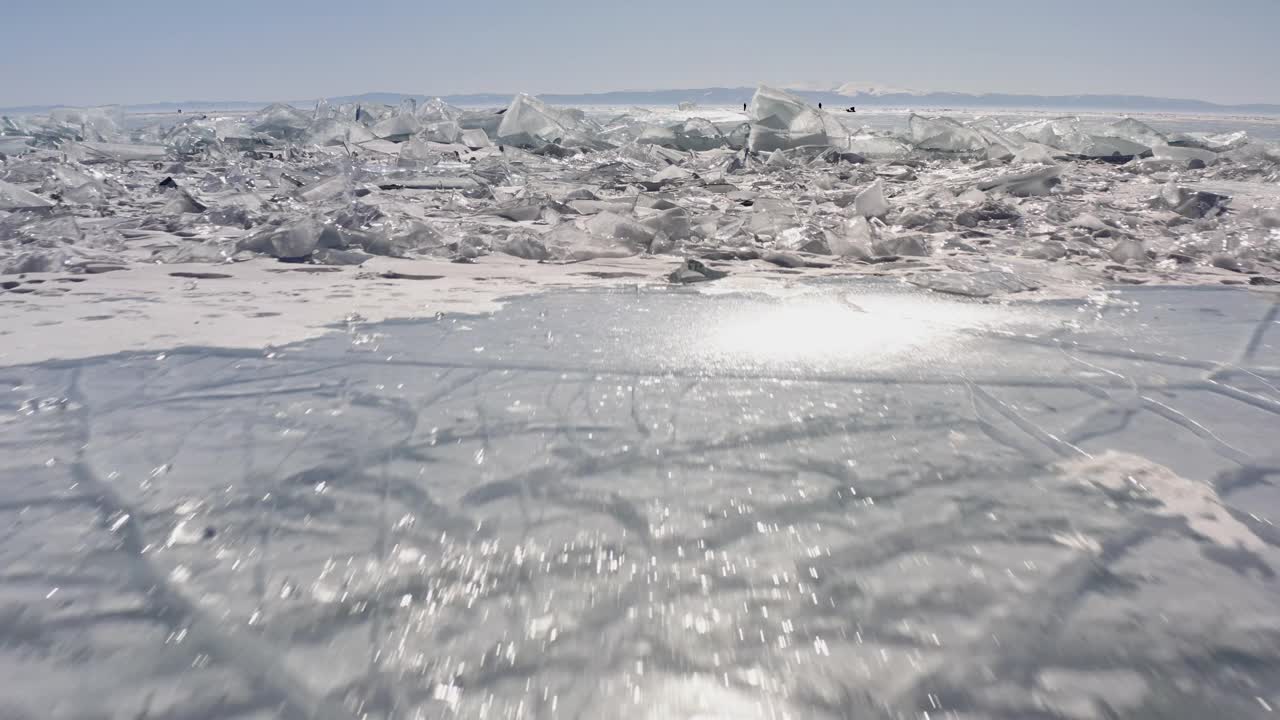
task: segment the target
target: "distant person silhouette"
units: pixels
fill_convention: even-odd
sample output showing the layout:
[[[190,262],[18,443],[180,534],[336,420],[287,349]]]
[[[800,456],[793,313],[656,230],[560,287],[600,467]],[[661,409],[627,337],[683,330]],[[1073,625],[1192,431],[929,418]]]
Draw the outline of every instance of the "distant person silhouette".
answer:
[[[820,101],[818,104],[818,109],[823,109],[823,105]]]
[[[744,102],[743,107],[744,112],[747,111],[747,103],[745,103]]]

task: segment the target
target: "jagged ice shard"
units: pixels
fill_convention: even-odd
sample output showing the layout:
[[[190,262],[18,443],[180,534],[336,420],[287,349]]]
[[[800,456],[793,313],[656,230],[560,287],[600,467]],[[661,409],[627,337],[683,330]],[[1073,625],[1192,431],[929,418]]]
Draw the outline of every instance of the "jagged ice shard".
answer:
[[[751,125],[748,148],[756,153],[810,146],[821,146],[839,144],[848,134],[844,127],[791,93],[761,85],[757,90],[750,103],[748,114]]]
[[[597,128],[579,111],[565,110],[551,106],[532,96],[521,94],[513,98],[496,130],[496,139],[500,142],[525,147],[536,147],[549,144],[571,146],[590,145],[594,139],[592,135]]]

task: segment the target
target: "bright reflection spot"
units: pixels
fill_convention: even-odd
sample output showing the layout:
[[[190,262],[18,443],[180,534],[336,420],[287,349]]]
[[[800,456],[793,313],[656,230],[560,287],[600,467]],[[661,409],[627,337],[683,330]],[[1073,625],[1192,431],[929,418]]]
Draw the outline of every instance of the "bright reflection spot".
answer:
[[[748,303],[719,321],[709,334],[706,351],[721,361],[740,361],[749,363],[789,361],[822,364],[840,363],[865,367],[889,361],[914,362],[931,359],[954,347],[963,331],[1006,325],[1021,315],[1021,311],[1005,307],[942,299],[930,296],[836,294],[785,298],[774,304]]]

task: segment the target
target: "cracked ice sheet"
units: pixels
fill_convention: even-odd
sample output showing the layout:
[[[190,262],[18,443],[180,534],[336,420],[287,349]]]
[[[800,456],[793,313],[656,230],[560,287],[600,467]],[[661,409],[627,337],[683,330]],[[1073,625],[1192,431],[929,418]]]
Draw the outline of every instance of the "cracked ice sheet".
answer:
[[[1086,301],[975,303],[890,285],[833,280],[789,293],[624,289],[553,292],[511,300],[495,313],[377,324],[352,322],[343,332],[268,352],[201,348],[5,368],[0,513],[0,670],[13,680],[0,693],[5,716],[231,717],[818,718],[863,717],[1169,717],[1173,709],[1261,719],[1280,699],[1280,610],[1276,586],[1280,400],[1275,305],[1268,296],[1231,290],[1127,289]]]

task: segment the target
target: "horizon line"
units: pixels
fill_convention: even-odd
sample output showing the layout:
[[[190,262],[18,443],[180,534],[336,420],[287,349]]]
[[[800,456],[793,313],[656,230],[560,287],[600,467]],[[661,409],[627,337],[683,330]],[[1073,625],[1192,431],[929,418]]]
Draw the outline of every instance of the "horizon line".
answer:
[[[431,94],[418,92],[371,91],[289,99],[208,99],[158,100],[142,102],[93,104],[35,103],[0,107],[0,111],[45,110],[95,107],[120,107],[124,108],[173,105],[261,104],[265,106],[275,103],[291,104],[378,95],[392,95],[414,98],[458,98],[488,96],[513,98],[522,93],[536,97],[553,96],[575,96],[582,97],[636,93],[672,93],[714,90],[754,90],[760,86],[775,87],[792,92],[878,100],[888,97],[906,97],[923,98],[934,95],[947,95],[976,98],[988,98],[998,96],[1014,98],[1071,99],[1128,99],[1177,103],[1195,103],[1224,109],[1265,107],[1280,110],[1280,102],[1260,102],[1224,103],[1194,98],[1128,94],[1112,92],[1057,94],[1051,95],[1004,91],[970,92],[946,90],[913,91],[843,95],[833,88],[822,90],[793,87],[783,84],[758,83],[754,86],[745,85],[737,86],[720,85],[682,88],[638,88],[576,92],[556,91],[540,92],[474,91]]]

